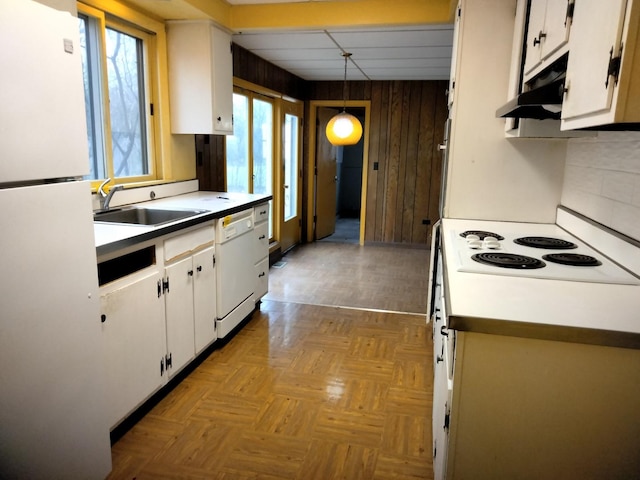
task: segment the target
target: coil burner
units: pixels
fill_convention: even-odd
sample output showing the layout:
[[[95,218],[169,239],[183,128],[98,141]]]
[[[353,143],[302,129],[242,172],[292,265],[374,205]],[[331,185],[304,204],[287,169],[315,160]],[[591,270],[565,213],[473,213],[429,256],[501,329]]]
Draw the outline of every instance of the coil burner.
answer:
[[[488,265],[504,268],[508,268],[521,270],[530,269],[537,269],[545,267],[547,265],[541,260],[535,258],[519,254],[513,254],[497,252],[489,252],[485,253],[479,253],[472,256],[471,258],[477,262]]]
[[[588,267],[599,266],[603,264],[600,261],[593,257],[588,255],[565,253],[558,253],[556,254],[549,254],[541,256],[543,259],[554,263],[573,266]]]
[[[576,244],[565,240],[549,237],[530,236],[526,237],[517,238],[513,241],[517,244],[530,247],[544,249],[555,249],[560,250],[577,248]]]

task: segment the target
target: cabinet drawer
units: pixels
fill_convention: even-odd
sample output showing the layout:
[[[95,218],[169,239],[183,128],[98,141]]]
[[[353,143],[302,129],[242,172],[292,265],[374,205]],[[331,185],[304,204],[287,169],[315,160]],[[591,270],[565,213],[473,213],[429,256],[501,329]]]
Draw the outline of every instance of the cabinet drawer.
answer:
[[[268,223],[262,223],[255,226],[254,231],[255,238],[254,253],[254,262],[258,262],[266,256],[268,256],[269,241],[268,228]]]
[[[256,281],[254,292],[254,297],[256,301],[257,301],[268,292],[268,281],[269,271],[268,256],[255,265]]]
[[[167,263],[183,255],[188,254],[207,246],[213,245],[214,237],[214,230],[213,226],[209,226],[181,235],[167,239],[164,243],[164,258]]]
[[[268,222],[269,218],[269,214],[270,208],[268,202],[254,207],[254,224],[264,222]]]

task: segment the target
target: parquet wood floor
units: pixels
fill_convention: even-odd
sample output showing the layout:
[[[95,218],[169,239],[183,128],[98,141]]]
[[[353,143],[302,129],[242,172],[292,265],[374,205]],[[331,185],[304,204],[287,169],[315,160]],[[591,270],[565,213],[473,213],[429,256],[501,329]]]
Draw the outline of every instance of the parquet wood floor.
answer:
[[[217,349],[112,447],[113,463],[112,479],[311,479],[432,479],[431,429],[432,381],[432,347],[430,330],[423,315],[394,313],[266,300],[245,326],[228,343]]]

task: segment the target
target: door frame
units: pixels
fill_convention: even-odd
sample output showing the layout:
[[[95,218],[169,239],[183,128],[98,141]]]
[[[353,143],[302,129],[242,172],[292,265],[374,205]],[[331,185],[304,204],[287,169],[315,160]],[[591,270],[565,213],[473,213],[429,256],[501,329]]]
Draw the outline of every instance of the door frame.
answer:
[[[315,223],[314,219],[315,211],[315,197],[316,193],[315,178],[316,156],[316,135],[317,107],[327,107],[340,108],[345,107],[364,108],[365,112],[365,118],[363,128],[363,151],[360,218],[359,245],[364,245],[366,210],[368,167],[368,160],[370,125],[371,100],[353,100],[349,101],[339,100],[318,100],[309,102],[308,144],[307,195],[307,218],[309,219],[307,223],[307,239],[313,239],[315,231]]]

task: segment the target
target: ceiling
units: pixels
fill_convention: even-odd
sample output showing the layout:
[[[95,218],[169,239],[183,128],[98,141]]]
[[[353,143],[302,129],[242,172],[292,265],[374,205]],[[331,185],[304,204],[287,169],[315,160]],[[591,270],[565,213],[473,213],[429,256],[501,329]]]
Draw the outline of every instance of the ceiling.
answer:
[[[265,28],[247,29],[234,33],[232,38],[235,43],[264,59],[306,80],[344,80],[344,58],[341,53],[350,53],[347,75],[347,80],[443,80],[449,78],[453,35],[453,24],[431,24],[339,27],[280,29]],[[203,18],[201,11],[194,7],[192,0],[124,0],[165,19]],[[216,0],[238,8],[261,4],[298,4],[350,2],[354,0]],[[400,2],[396,8],[402,8]]]
[[[347,76],[347,80],[440,80],[449,78],[453,32],[452,25],[422,25],[418,26],[378,28],[250,32],[232,35],[234,42],[262,58],[306,80],[344,80],[344,61],[343,52],[351,53]],[[239,2],[248,0],[233,0]]]

